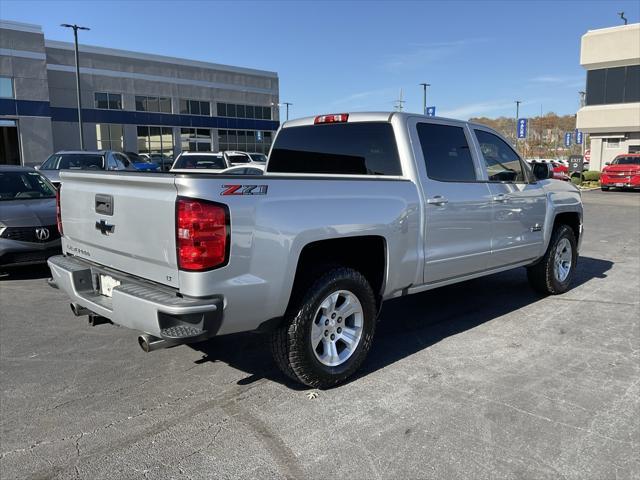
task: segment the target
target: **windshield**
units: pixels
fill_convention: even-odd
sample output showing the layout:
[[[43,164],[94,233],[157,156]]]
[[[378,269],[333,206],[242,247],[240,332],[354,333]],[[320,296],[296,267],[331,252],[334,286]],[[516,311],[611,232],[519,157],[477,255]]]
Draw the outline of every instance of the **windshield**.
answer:
[[[226,168],[224,158],[220,155],[184,155],[179,157],[173,167],[173,169],[222,169]]]
[[[150,163],[149,159],[145,158],[136,153],[132,152],[125,152],[125,154],[131,162],[138,163]]]
[[[625,157],[619,157],[615,159],[612,163],[612,164],[617,165],[632,165],[630,164],[640,165],[640,157],[627,156]]]
[[[29,171],[17,171],[13,172],[7,171],[0,171],[0,200],[32,199],[55,198],[55,187],[37,172]]]
[[[85,154],[79,153],[77,154],[60,154],[46,161],[42,168],[44,170],[59,170],[63,169],[84,170],[99,170],[104,169],[104,157],[100,154]]]
[[[251,160],[249,156],[248,155],[238,154],[227,154],[227,158],[230,163],[249,163]]]
[[[252,161],[255,162],[262,163],[266,163],[267,161],[267,156],[263,154],[259,153],[251,153],[250,156]]]

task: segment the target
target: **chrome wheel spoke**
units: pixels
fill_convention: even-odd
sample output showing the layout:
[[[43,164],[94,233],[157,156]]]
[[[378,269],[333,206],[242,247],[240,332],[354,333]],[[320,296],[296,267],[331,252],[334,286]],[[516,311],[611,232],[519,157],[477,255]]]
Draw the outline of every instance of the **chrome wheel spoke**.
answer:
[[[357,296],[348,290],[339,290],[329,294],[321,303],[311,324],[310,340],[312,349],[318,361],[327,366],[339,366],[348,360],[356,350],[359,344],[363,333],[364,315],[364,310]]]
[[[571,270],[572,264],[572,246],[567,238],[562,238],[556,247],[556,251],[554,257],[554,275],[556,279],[561,282],[566,280]]]

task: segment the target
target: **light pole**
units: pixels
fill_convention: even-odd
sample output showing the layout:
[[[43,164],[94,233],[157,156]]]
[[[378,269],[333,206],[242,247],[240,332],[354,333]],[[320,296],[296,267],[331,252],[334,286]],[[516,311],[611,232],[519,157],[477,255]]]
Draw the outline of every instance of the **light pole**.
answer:
[[[515,100],[516,106],[515,128],[514,133],[515,131],[515,144],[517,147],[518,141],[518,126],[519,110],[519,106],[522,102],[519,100]]]
[[[78,39],[77,30],[90,30],[89,28],[76,25],[77,24],[61,24],[62,27],[68,28],[72,28],[74,33],[75,58],[76,72],[76,81],[78,113],[78,118],[80,142],[80,150],[84,150],[83,124],[82,120],[81,101],[80,71],[79,62]]]
[[[290,102],[283,102],[282,104],[286,106],[286,121],[290,120],[289,119],[289,106],[294,104]]]
[[[423,88],[423,115],[426,115],[427,101],[426,103],[427,87],[430,87],[431,85],[427,83],[420,83],[419,86],[420,84]]]

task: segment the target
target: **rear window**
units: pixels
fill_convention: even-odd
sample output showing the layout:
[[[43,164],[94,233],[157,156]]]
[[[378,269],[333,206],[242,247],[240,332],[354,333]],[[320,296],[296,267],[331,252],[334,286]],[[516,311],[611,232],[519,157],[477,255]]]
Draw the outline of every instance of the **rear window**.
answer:
[[[251,159],[248,155],[236,154],[227,154],[227,158],[230,163],[250,163]]]
[[[101,155],[77,154],[62,154],[59,161],[58,169],[96,170],[104,168],[104,157]]]
[[[173,169],[224,169],[226,166],[222,155],[218,156],[210,155],[183,155],[177,159]]]
[[[279,173],[351,174],[376,175],[398,175],[402,174],[395,138],[391,124],[384,122],[342,123],[284,128],[280,131],[270,154],[268,171]]]

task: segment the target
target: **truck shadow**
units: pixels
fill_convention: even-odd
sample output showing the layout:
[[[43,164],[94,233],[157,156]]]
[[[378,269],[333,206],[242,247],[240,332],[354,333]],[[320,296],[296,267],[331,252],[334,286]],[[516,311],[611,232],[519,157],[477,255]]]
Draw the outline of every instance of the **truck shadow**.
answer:
[[[51,273],[48,264],[42,264],[23,266],[6,267],[4,268],[0,267],[0,282],[5,281],[24,280],[47,279],[51,277]]]
[[[381,369],[449,337],[465,331],[539,301],[543,298],[529,287],[525,270],[521,268],[389,301],[384,304],[372,349],[366,361],[350,382]],[[238,334],[220,337],[190,346],[205,355],[197,363],[215,362],[220,361],[249,374],[238,384],[248,384],[263,378],[279,382],[299,391],[307,388],[290,380],[277,369],[271,357],[267,340],[263,335],[251,334]],[[573,289],[595,278],[606,278],[606,272],[611,269],[613,262],[606,260],[587,257],[580,257]]]

